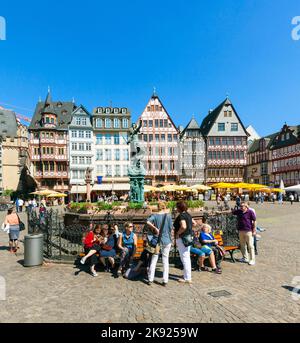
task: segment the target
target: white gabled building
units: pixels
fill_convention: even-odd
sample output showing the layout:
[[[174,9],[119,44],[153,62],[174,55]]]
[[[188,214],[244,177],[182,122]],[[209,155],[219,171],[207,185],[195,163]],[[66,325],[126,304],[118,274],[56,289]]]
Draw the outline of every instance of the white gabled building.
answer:
[[[80,104],[72,113],[72,120],[69,126],[69,159],[70,181],[72,199],[75,201],[81,200],[86,198],[85,174],[88,167],[92,169],[94,168],[95,161],[94,156],[95,156],[93,135],[93,128],[90,113]]]
[[[129,182],[128,171],[130,163],[130,146],[127,144],[129,131],[131,126],[131,114],[128,108],[122,107],[98,107],[94,109],[92,118],[95,152],[95,183],[92,189],[92,199],[96,201],[98,196],[104,193],[114,192],[118,195],[128,192],[130,188]],[[97,181],[101,178],[101,182]]]

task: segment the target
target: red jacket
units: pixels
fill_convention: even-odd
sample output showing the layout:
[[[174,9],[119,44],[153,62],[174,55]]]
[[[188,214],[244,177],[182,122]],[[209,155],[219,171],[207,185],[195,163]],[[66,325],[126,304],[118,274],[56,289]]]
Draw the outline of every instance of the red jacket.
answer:
[[[85,247],[90,248],[93,246],[94,242],[93,243],[94,239],[94,232],[92,231],[90,231],[86,236],[84,240],[84,243]]]

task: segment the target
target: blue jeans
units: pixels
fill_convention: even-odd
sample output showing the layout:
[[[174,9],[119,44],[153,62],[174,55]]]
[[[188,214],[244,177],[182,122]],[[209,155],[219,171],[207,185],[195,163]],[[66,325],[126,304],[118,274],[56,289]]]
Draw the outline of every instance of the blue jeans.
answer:
[[[208,246],[204,245],[206,246],[202,246],[200,250],[200,248],[191,247],[190,249],[190,253],[193,254],[203,257],[201,256],[209,256],[212,252],[212,248],[211,250]]]

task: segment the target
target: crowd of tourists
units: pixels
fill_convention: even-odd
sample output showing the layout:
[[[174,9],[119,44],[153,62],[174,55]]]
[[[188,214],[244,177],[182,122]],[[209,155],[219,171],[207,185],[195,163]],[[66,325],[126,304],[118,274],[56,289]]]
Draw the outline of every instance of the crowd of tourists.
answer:
[[[206,223],[204,218],[200,224],[194,220],[188,212],[187,203],[179,200],[176,205],[178,215],[173,223],[171,215],[164,202],[158,202],[158,212],[151,215],[147,220],[147,224],[149,232],[146,245],[137,263],[134,263],[134,258],[137,248],[138,237],[134,232],[134,225],[130,222],[125,223],[124,231],[120,232],[117,224],[109,225],[97,225],[85,236],[84,241],[85,256],[80,260],[81,264],[89,264],[92,277],[98,275],[95,268],[97,263],[102,263],[105,270],[130,279],[142,273],[146,274],[147,285],[153,284],[158,257],[161,253],[163,266],[163,280],[162,285],[166,286],[169,280],[169,258],[173,237],[180,256],[183,268],[183,277],[177,280],[183,283],[192,283],[192,257],[197,261],[194,271],[210,271],[218,274],[222,274],[221,263],[225,252],[213,235],[211,226]],[[255,257],[254,238],[256,234],[256,217],[255,212],[246,202],[242,202],[239,207],[231,212],[237,216],[240,242],[240,247],[243,257],[240,261],[255,266]],[[119,255],[119,263],[115,262]],[[209,263],[209,268],[206,263],[206,259]]]
[[[178,279],[179,282],[192,283],[192,258],[196,260],[194,271],[211,271],[217,274],[222,274],[221,262],[226,253],[213,235],[211,226],[207,224],[204,218],[201,223],[196,222],[189,213],[186,201],[178,201],[176,207],[178,215],[173,223],[170,212],[166,207],[166,203],[161,201],[158,205],[158,211],[150,216],[147,220],[147,225],[149,233],[143,250],[137,263],[134,259],[137,250],[138,238],[134,231],[134,224],[130,222],[125,223],[124,230],[120,231],[117,224],[109,225],[97,225],[83,238],[85,256],[80,260],[81,264],[89,263],[91,276],[98,276],[95,267],[100,262],[106,270],[128,278],[132,278],[144,272],[147,276],[147,282],[150,286],[154,280],[156,265],[160,254],[162,255],[163,271],[163,285],[167,285],[169,278],[169,254],[174,240],[179,253],[183,268],[183,277]],[[255,266],[255,254],[257,254],[256,235],[256,217],[255,210],[249,207],[249,203],[243,201],[237,203],[236,209],[232,209],[232,214],[237,216],[240,247],[243,257],[240,261]],[[20,232],[24,227],[16,210],[12,207],[8,211],[3,224],[1,228],[9,234],[9,244],[11,252],[17,252]],[[42,220],[45,207],[41,203],[40,210],[40,219]],[[210,262],[208,268],[206,261]]]

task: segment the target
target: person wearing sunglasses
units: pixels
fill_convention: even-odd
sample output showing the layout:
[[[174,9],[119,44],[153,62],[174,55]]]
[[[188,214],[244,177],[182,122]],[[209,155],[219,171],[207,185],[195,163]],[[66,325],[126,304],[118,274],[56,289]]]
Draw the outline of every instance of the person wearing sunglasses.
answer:
[[[130,261],[134,255],[136,251],[137,245],[137,237],[135,233],[133,231],[133,223],[129,222],[126,222],[124,226],[125,230],[121,233],[120,234],[118,240],[118,248],[119,248],[121,252],[120,257],[121,257],[120,264],[118,271],[119,275],[123,273],[125,273],[126,270],[129,266]]]

